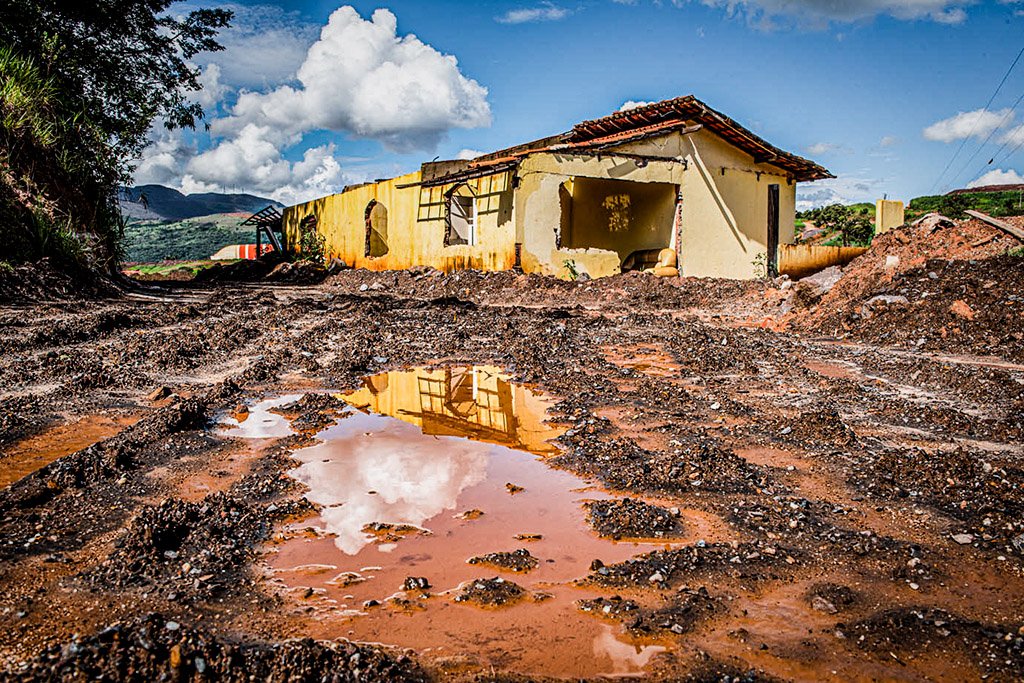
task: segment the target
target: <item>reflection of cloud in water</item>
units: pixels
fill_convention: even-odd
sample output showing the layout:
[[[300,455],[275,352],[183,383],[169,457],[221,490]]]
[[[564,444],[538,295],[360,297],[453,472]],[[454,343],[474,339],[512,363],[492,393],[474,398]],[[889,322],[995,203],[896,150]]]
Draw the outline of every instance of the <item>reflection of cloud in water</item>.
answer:
[[[653,645],[647,646],[636,646],[618,640],[615,636],[613,627],[603,624],[601,632],[593,641],[593,650],[596,658],[607,657],[612,661],[612,674],[627,674],[642,671],[654,656],[667,650],[662,646]]]
[[[335,534],[337,548],[348,554],[355,555],[371,541],[362,529],[367,523],[380,522],[423,526],[425,522],[447,509],[455,509],[459,494],[467,488],[483,481],[487,473],[488,447],[471,441],[426,436],[417,428],[392,418],[354,414],[321,435],[325,443],[295,452],[294,457],[304,463],[289,474],[310,488],[306,498],[325,507],[320,513],[328,532]]]
[[[222,428],[218,432],[225,436],[238,438],[253,439],[280,438],[294,433],[287,419],[279,414],[270,411],[275,408],[292,403],[302,398],[302,394],[295,394],[262,401],[251,407],[249,412],[241,422],[233,415],[226,415],[221,421]]]

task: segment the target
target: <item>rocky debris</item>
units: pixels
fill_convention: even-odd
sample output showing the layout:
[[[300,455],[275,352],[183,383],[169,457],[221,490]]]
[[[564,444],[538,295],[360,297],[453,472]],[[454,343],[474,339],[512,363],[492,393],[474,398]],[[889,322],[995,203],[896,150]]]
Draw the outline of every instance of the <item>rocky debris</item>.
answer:
[[[500,607],[512,604],[526,598],[526,591],[517,584],[499,577],[478,579],[467,582],[461,586],[459,592],[454,598],[456,602],[463,602],[475,604],[484,607]]]
[[[843,418],[838,408],[834,403],[826,402],[815,410],[805,411],[795,418],[783,419],[773,415],[766,415],[759,418],[758,423],[769,435],[784,443],[795,443],[804,448],[815,450],[828,450],[835,447],[848,447],[857,444],[856,434]]]
[[[874,312],[881,307],[886,308],[896,306],[906,306],[910,303],[907,297],[901,295],[883,294],[879,294],[868,299],[861,305],[860,312],[861,318],[866,320],[871,317]]]
[[[367,533],[374,537],[374,543],[380,544],[395,543],[413,536],[430,536],[430,531],[420,526],[415,526],[412,524],[393,524],[390,522],[372,522],[361,527],[362,532]]]
[[[633,635],[683,634],[691,631],[696,623],[715,614],[720,608],[718,600],[711,597],[706,588],[702,587],[696,590],[687,590],[673,596],[668,603],[656,609],[643,607],[634,601],[617,596],[606,598],[602,597],[579,601],[578,605],[581,610],[621,621]]]
[[[486,513],[478,509],[471,509],[455,515],[455,519],[456,518],[469,521],[473,520],[478,519]]]
[[[948,653],[957,649],[987,677],[993,677],[997,680],[1016,680],[1024,669],[1024,623],[997,625],[980,623],[943,610],[930,608],[899,607],[883,611],[851,624],[837,624],[836,629],[859,648],[871,652],[881,660],[903,653],[917,657],[927,653]]]
[[[300,400],[271,409],[271,411],[288,418],[290,426],[298,432],[306,434],[318,432],[336,423],[347,405],[343,400],[329,393],[306,393]]]
[[[147,400],[151,402],[158,402],[170,396],[173,392],[168,386],[162,386],[155,389],[146,396]]]
[[[665,508],[629,498],[624,499],[593,501],[586,504],[589,513],[588,521],[601,536],[613,538],[617,540],[623,538],[666,538],[682,536],[683,529],[678,517]]]
[[[817,304],[839,281],[842,277],[842,268],[838,266],[832,266],[798,280],[793,287],[795,301],[800,305],[808,308]]]
[[[424,591],[432,587],[427,579],[423,577],[407,577],[402,585],[402,590],[407,591]]]
[[[494,552],[470,558],[467,562],[474,565],[480,564],[492,566],[514,572],[528,572],[537,567],[539,562],[527,549],[521,548],[514,551],[508,551]]]
[[[236,583],[234,579],[255,556],[257,543],[269,537],[274,520],[309,509],[300,502],[283,502],[275,504],[273,513],[254,496],[213,493],[197,503],[168,499],[159,505],[146,508],[131,522],[122,536],[117,539],[114,552],[94,569],[87,572],[83,578],[94,585],[116,588],[143,587],[162,591],[180,601],[205,599],[230,589]]]
[[[735,493],[749,492],[767,485],[768,475],[764,468],[753,465],[721,447],[716,439],[699,431],[676,440],[669,451],[653,451],[643,448],[630,438],[594,439],[592,434],[571,429],[558,440],[568,447],[567,452],[553,458],[551,462],[585,474],[599,477],[609,488],[681,495],[699,491],[709,491]]]
[[[542,540],[543,536],[537,533],[520,533],[513,536],[517,540],[530,542]]]
[[[374,536],[374,542],[378,544],[385,544],[396,543],[411,536],[426,536],[431,535],[430,531],[426,529],[412,525],[381,522],[374,522],[363,526],[362,532]]]
[[[373,647],[358,645],[342,640],[320,642],[308,639],[279,642],[245,642],[216,635],[205,629],[188,626],[152,613],[127,623],[113,625],[97,633],[49,647],[33,659],[0,675],[2,681],[102,680],[216,680],[242,683],[253,680],[318,680],[328,671],[332,681],[427,681],[427,676],[414,661]]]
[[[514,495],[523,491],[525,491],[525,488],[510,482],[505,484],[505,487],[510,494]]]
[[[1024,359],[1024,318],[1018,309],[1024,299],[1024,273],[1020,257],[1009,253],[1016,240],[979,220],[950,221],[937,215],[910,226],[902,226],[877,237],[868,252],[847,265],[840,280],[821,299],[809,299],[806,306],[797,310],[791,322],[795,328],[812,333],[853,337],[870,342],[911,346],[916,349],[941,350],[960,349],[984,355],[997,347],[1001,356],[1018,360]],[[1012,217],[1007,220],[1024,226],[1024,217]]]
[[[116,479],[131,470],[140,452],[151,444],[170,435],[202,425],[206,418],[205,404],[196,400],[188,399],[160,409],[112,437],[55,461],[31,474],[7,488],[0,490],[0,514],[13,509],[35,507],[45,503],[65,490],[86,488],[98,479]]]
[[[851,470],[850,482],[858,489],[869,495],[884,499],[909,499],[933,506],[953,518],[969,524],[969,528],[955,531],[954,542],[967,541],[968,536],[985,546],[1019,554],[1011,540],[1024,531],[1024,470],[990,453],[980,453],[961,448],[951,451],[932,451],[917,448],[903,449],[868,450],[857,458],[857,466]]]
[[[934,232],[940,229],[946,229],[955,227],[956,223],[951,219],[941,214],[934,212],[930,212],[912,222],[911,226],[921,231],[930,232]]]
[[[580,581],[583,585],[620,586],[647,586],[666,587],[677,583],[677,579],[685,578],[689,579],[696,575],[724,570],[747,579],[766,579],[779,576],[777,572],[783,567],[794,564],[799,553],[762,543],[717,543],[711,544],[700,542],[695,545],[676,549],[652,551],[617,564],[606,565],[599,561],[593,562],[590,575]]]
[[[815,583],[809,591],[807,597],[813,609],[829,614],[835,614],[849,608],[858,602],[859,596],[857,592],[846,586],[833,583]]]

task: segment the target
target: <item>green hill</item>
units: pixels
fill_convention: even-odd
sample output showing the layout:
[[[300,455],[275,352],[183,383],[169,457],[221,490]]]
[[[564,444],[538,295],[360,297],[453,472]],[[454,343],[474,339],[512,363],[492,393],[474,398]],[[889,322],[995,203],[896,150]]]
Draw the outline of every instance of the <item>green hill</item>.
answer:
[[[1024,215],[1024,195],[1019,191],[980,192],[960,191],[945,195],[923,196],[912,199],[908,206],[908,216],[915,216],[935,211],[942,213],[954,213],[958,210],[973,209],[996,217]]]
[[[248,217],[249,213],[223,213],[178,220],[128,218],[125,231],[125,245],[128,262],[153,262],[167,260],[184,260],[207,259],[222,247],[233,244],[252,243],[256,240],[254,230],[250,225],[242,228],[239,224]]]

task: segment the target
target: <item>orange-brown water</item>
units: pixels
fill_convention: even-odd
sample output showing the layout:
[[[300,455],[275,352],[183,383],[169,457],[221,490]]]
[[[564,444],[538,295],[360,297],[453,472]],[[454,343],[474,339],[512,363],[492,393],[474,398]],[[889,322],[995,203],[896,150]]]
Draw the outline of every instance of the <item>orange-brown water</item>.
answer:
[[[0,488],[7,486],[58,459],[115,435],[138,420],[139,416],[92,415],[81,418],[75,422],[56,426],[15,444],[5,453],[0,453]]]
[[[368,379],[363,390],[343,397],[356,408],[317,436],[320,443],[292,454],[302,464],[290,473],[308,488],[306,498],[322,507],[318,516],[291,524],[269,548],[266,558],[268,581],[307,614],[309,635],[323,638],[340,637],[412,648],[447,666],[472,669],[504,669],[558,676],[626,675],[639,673],[666,644],[634,641],[624,635],[620,626],[578,610],[575,601],[601,594],[596,589],[575,587],[574,580],[588,574],[592,561],[617,562],[665,543],[615,542],[597,537],[586,521],[585,501],[611,497],[592,483],[548,465],[544,456],[556,450],[548,441],[560,432],[543,421],[549,401],[525,388],[512,385],[493,368],[394,372]],[[527,596],[509,607],[484,608],[454,601],[460,584],[497,575],[524,587]],[[467,562],[472,556],[526,548],[540,563],[525,574]],[[406,577],[424,577],[431,586],[427,591],[402,591]],[[370,533],[367,524],[403,525],[401,533]]]

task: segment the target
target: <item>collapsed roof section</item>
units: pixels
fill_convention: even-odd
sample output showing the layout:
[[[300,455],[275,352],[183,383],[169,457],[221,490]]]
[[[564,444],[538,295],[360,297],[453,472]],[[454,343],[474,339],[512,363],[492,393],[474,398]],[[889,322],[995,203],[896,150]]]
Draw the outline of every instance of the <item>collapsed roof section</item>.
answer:
[[[817,163],[775,147],[738,123],[690,95],[618,112],[602,118],[579,123],[568,132],[508,148],[466,161],[444,161],[424,164],[422,186],[439,185],[462,181],[505,170],[515,166],[521,158],[537,152],[598,151],[622,144],[677,131],[688,133],[705,128],[730,144],[752,156],[755,163],[766,163],[788,172],[797,183],[835,177],[829,171]]]

